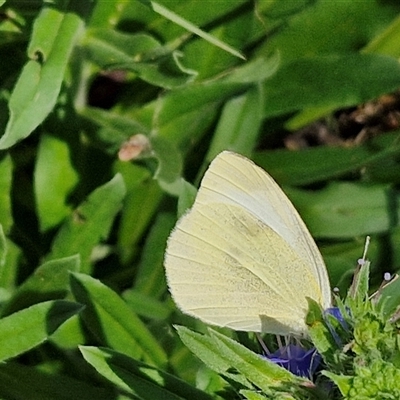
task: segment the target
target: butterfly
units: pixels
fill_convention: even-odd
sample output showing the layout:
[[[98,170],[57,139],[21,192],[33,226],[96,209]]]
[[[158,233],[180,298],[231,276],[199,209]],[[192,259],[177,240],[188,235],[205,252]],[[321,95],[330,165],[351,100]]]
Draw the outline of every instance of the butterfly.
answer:
[[[310,233],[295,208],[279,186],[265,171],[250,160],[236,153],[224,151],[213,160],[203,178],[192,208],[179,219],[168,240],[164,262],[169,290],[176,304],[183,312],[210,324],[242,331],[265,332],[282,335],[293,334],[304,334],[308,331],[305,320],[308,310],[307,296],[313,299],[324,309],[331,308],[331,293],[328,275],[323,259]]]

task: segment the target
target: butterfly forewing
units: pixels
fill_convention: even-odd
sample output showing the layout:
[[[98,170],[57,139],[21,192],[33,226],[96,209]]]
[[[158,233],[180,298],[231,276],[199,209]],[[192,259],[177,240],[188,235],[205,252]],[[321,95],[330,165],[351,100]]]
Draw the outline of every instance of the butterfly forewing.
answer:
[[[322,306],[327,309],[331,303],[331,294],[327,272],[323,259],[313,239],[299,214],[282,190],[270,176],[262,169],[246,158],[231,152],[225,151],[218,155],[211,164],[202,181],[196,200],[198,204],[217,203],[235,204],[242,207],[262,221],[284,239],[305,262],[312,271],[323,293]]]
[[[204,177],[194,205],[190,211],[179,220],[168,241],[165,262],[167,279],[171,293],[178,306],[185,312],[211,324],[247,331],[263,331],[280,334],[306,332],[305,319],[307,308],[307,295],[325,307],[330,306],[330,292],[326,269],[316,245],[296,210],[278,186],[267,173],[245,158],[230,152],[223,152],[213,161]]]

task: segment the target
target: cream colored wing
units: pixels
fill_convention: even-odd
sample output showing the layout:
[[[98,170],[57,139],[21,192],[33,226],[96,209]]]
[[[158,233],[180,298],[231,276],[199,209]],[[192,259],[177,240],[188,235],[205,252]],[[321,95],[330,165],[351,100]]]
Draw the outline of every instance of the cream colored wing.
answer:
[[[213,160],[202,181],[194,207],[200,204],[210,204],[218,203],[235,205],[242,208],[269,227],[287,243],[312,273],[322,292],[321,304],[324,309],[331,306],[331,290],[325,265],[321,255],[312,237],[297,211],[282,190],[270,176],[261,168],[248,159],[235,153],[224,151]],[[290,266],[280,268],[292,268]]]
[[[195,204],[191,211],[181,218],[168,241],[165,262],[167,279],[171,293],[176,303],[184,312],[211,324],[229,327],[236,330],[273,333],[285,335],[291,333],[301,334],[306,331],[305,319],[307,310],[306,295],[322,304],[322,292],[310,266],[282,236],[243,206],[226,203]]]

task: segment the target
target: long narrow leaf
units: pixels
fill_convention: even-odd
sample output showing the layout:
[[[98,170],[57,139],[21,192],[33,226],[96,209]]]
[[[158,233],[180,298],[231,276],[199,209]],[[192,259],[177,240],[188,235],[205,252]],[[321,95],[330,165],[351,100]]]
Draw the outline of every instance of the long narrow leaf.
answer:
[[[154,365],[163,366],[167,363],[167,357],[164,351],[158,342],[140,319],[116,293],[99,281],[87,275],[74,273],[71,277],[71,288],[76,300],[87,306],[81,316],[88,329],[104,344],[116,350],[135,358],[141,358]]]
[[[117,174],[113,179],[90,194],[86,202],[80,205],[63,225],[55,239],[53,244],[52,251],[47,259],[58,259],[76,254],[80,254],[82,263],[82,271],[89,271],[90,267],[90,256],[94,246],[107,237],[112,224],[117,213],[122,206],[122,201],[126,192],[125,185],[120,174]]]
[[[101,348],[80,346],[80,350],[85,360],[93,366],[99,373],[122,389],[137,396],[143,400],[163,399],[164,400],[194,399],[199,400],[211,400],[210,396],[179,379],[167,373],[132,359],[120,353],[107,349]]]
[[[0,140],[0,149],[5,149],[10,147],[18,141],[27,137],[47,116],[55,106],[61,87],[69,58],[79,34],[83,27],[83,21],[75,9],[79,0],[75,0],[67,2],[69,8],[63,9],[61,0],[54,2],[46,3],[39,17],[35,22],[32,37],[28,51],[29,60],[24,67],[13,91],[9,102],[10,116],[5,133]]]

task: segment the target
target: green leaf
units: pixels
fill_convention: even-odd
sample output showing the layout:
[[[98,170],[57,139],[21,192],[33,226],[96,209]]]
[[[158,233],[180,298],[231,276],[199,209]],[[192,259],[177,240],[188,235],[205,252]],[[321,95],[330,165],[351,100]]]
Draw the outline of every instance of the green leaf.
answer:
[[[49,338],[58,328],[62,324],[72,316],[82,310],[82,305],[75,303],[64,301],[49,301],[33,305],[28,308],[1,319],[0,320],[0,340],[2,344],[0,348],[0,360],[3,361],[21,354],[39,345]]]
[[[89,380],[85,382],[68,376],[57,373],[50,373],[37,368],[36,366],[27,366],[15,363],[9,362],[0,365],[0,381],[3,383],[0,386],[0,397],[4,399],[22,400],[26,399],[33,400],[87,400],[91,399],[102,400],[107,400],[116,399],[114,390],[110,388],[101,387],[98,382]],[[124,400],[120,397],[119,400]]]
[[[180,217],[190,208],[191,208],[194,203],[197,194],[197,190],[193,185],[186,181],[182,178],[181,190],[179,194],[178,203],[178,210],[177,214],[179,218]]]
[[[392,192],[386,185],[373,185],[344,182],[332,182],[323,189],[316,191],[309,191],[287,188],[286,192],[304,220],[313,236],[319,238],[352,238],[356,236],[365,236],[369,234],[386,232],[393,227],[394,221],[391,213],[399,213],[398,209],[388,210],[388,197],[392,199],[396,205],[397,194]]]
[[[341,394],[346,396],[349,392],[351,388],[351,384],[353,379],[351,376],[339,375],[333,373],[328,371],[322,371],[322,374],[326,376],[332,380],[338,387],[340,390]]]
[[[117,174],[112,180],[100,187],[90,194],[86,202],[85,202],[78,207],[63,225],[54,240],[51,252],[47,259],[58,259],[76,254],[80,254],[82,263],[82,271],[90,271],[90,256],[94,246],[107,237],[112,224],[117,213],[121,209],[123,200],[126,192],[124,183],[121,175]]]
[[[241,390],[240,393],[242,395],[248,400],[264,400],[269,398],[260,393],[253,391],[245,390]],[[288,397],[284,397],[290,400],[294,398]]]
[[[211,400],[211,396],[193,387],[181,380],[176,378],[172,375],[130,358],[125,355],[109,349],[84,346],[80,346],[80,350],[85,360],[89,363],[103,376],[125,391],[134,395],[143,400],[152,400],[156,399],[171,400],[188,399]]]
[[[249,63],[234,69],[222,77],[207,81],[182,87],[169,92],[164,96],[144,108],[136,114],[136,118],[149,118],[148,113],[155,113],[156,119],[155,121],[150,118],[149,125],[152,121],[155,126],[157,133],[174,143],[181,149],[185,149],[189,146],[193,147],[205,133],[208,127],[212,127],[217,116],[220,105],[233,96],[241,94],[246,90],[253,87],[274,74],[279,63],[279,58],[276,54],[268,58],[260,57]]]
[[[400,36],[399,32],[400,24],[400,16],[397,16],[391,24],[386,27],[386,29],[375,37],[364,47],[362,51],[366,53],[375,53],[389,55],[398,58],[400,55],[400,49],[399,44]]]
[[[367,301],[368,297],[369,285],[370,263],[369,261],[365,261],[363,265],[359,266],[354,275],[353,281],[351,286],[349,289],[347,297],[348,302],[361,310],[363,309],[363,304]]]
[[[10,155],[6,154],[0,160],[0,224],[2,225],[5,232],[9,232],[10,229],[13,223],[12,213],[11,210],[12,206],[11,201],[12,179],[12,163]]]
[[[322,313],[321,308],[313,299],[307,298],[309,305],[309,310],[306,318],[306,322],[308,326],[308,332],[312,341],[312,342],[318,351],[322,356],[325,362],[332,364],[334,361],[334,351],[337,347],[333,337],[325,322],[324,321]]]
[[[237,342],[209,328],[210,336],[201,335],[183,327],[176,327],[180,338],[187,347],[208,366],[212,369],[221,374],[240,383],[247,388],[253,387],[248,383],[251,382],[266,393],[270,393],[272,388],[281,388],[290,384],[296,384],[306,381],[295,376],[283,368],[256,354],[246,348]],[[227,372],[232,370],[237,371],[236,373]]]
[[[67,2],[68,8],[63,10],[60,4],[65,3],[59,0],[55,4],[46,2],[39,16],[35,21],[31,40],[29,46],[28,53],[30,60],[26,63],[12,93],[9,104],[10,116],[4,135],[0,138],[0,149],[6,149],[28,136],[47,116],[55,106],[61,87],[68,62],[76,41],[83,27],[83,21],[76,9],[83,6],[75,4],[81,0],[74,0]]]
[[[89,31],[84,42],[89,58],[103,69],[122,69],[135,72],[140,78],[154,85],[169,89],[175,87],[186,84],[195,78],[196,72],[183,67],[179,60],[179,53],[162,46],[158,41],[148,34],[136,34],[134,35],[122,33],[108,29],[98,29]]]
[[[222,334],[210,329],[210,335],[218,346],[219,350],[229,362],[231,366],[244,376],[251,382],[267,394],[273,387],[283,389],[292,385],[298,385],[302,383],[306,384],[307,380],[295,376],[285,369],[254,353],[242,345],[230,338]]]
[[[118,250],[123,264],[127,263],[141,250],[142,246],[140,242],[144,233],[157,210],[163,195],[163,193],[156,181],[152,179],[149,170],[134,164],[120,162],[115,164],[115,169],[120,172],[123,176],[127,186],[127,194],[124,200],[118,232]]]
[[[59,348],[69,351],[75,351],[78,345],[85,343],[88,339],[88,334],[81,322],[79,315],[75,315],[65,322],[49,339],[50,342]]]
[[[353,173],[363,169],[365,176],[376,181],[396,181],[398,170],[397,156],[400,152],[399,131],[395,131],[374,138],[364,144],[351,147],[321,146],[295,151],[284,149],[258,152],[254,154],[253,160],[262,167],[282,185],[306,185],[342,176],[349,173]]]
[[[217,154],[226,149],[238,152],[244,155],[250,155],[256,144],[259,134],[262,122],[262,115],[264,96],[261,85],[254,86],[243,94],[227,101],[225,104],[215,132],[207,153],[206,160],[208,162],[215,158]]]
[[[99,281],[87,275],[74,273],[71,276],[71,289],[75,298],[81,303],[87,305],[81,316],[87,328],[100,342],[134,358],[141,358],[153,365],[164,366],[167,362],[167,356],[157,340],[147,328],[146,326],[120,297],[113,291]]]
[[[117,21],[119,21],[126,11],[127,6],[130,4],[125,1],[127,0],[109,0],[105,2],[97,2],[95,6],[92,14],[90,20],[90,28],[108,28],[117,24]]]
[[[214,82],[209,82],[182,87],[168,93],[157,102],[159,109],[157,124],[159,133],[174,143],[184,144],[193,140],[192,124],[196,123],[195,128],[200,124],[202,133],[205,127],[204,121],[209,114],[214,115],[217,107],[228,98],[246,89],[251,84],[247,83],[233,83],[221,80]]]
[[[1,315],[7,315],[37,303],[52,300],[61,299],[65,297],[69,291],[69,272],[74,271],[78,271],[80,266],[80,261],[79,256],[75,255],[70,257],[49,261],[38,267],[32,275],[28,277],[23,284],[19,286],[2,310]]]
[[[20,262],[21,254],[21,249],[15,244],[4,236],[4,232],[2,231],[1,235],[1,239],[2,252],[0,260],[0,301],[3,305],[9,299],[11,295],[15,290],[18,283],[18,267]]]
[[[70,214],[70,208],[67,204],[67,198],[77,182],[78,178],[76,173],[71,163],[70,155],[70,151],[67,143],[49,135],[41,135],[35,169],[35,179],[34,183],[35,187],[36,202],[39,219],[40,229],[42,232],[53,227],[62,221],[66,216]]]
[[[181,174],[182,176],[182,159],[181,154],[173,143],[160,136],[149,137],[152,149],[158,161],[158,166],[154,176],[163,190],[172,195],[178,195],[180,192],[182,181]]]
[[[164,295],[166,286],[164,264],[164,256],[167,239],[171,231],[175,224],[176,220],[171,214],[163,213],[159,213],[146,239],[140,261],[137,267],[134,289],[154,298],[159,299]]]
[[[157,300],[155,296],[145,294],[135,289],[131,289],[123,292],[123,297],[131,309],[138,315],[145,318],[153,320],[157,319],[164,322],[168,318],[172,311],[170,306],[169,308],[164,302]],[[165,277],[162,277],[161,281],[164,285],[163,286],[165,293]],[[155,279],[150,279],[155,283]]]
[[[143,134],[148,135],[150,131],[147,127],[130,117],[119,115],[117,113],[92,107],[86,107],[80,111],[80,114],[100,127],[92,132],[88,132],[92,140],[97,143],[110,154],[115,155],[118,151],[123,143],[128,140],[131,136],[138,134]]]
[[[182,326],[174,326],[181,340],[188,349],[193,353],[205,364],[211,369],[235,382],[239,383],[242,387],[252,388],[252,386],[246,378],[236,373],[231,373],[229,370],[231,367],[230,361],[222,352],[213,338],[207,335],[200,334]]]
[[[400,305],[400,280],[398,275],[395,275],[391,281],[378,290],[378,291],[373,297],[376,302],[378,310],[380,310],[384,316],[384,317],[389,318],[395,311],[399,309]]]
[[[3,273],[4,267],[6,262],[7,252],[8,250],[7,245],[7,241],[4,232],[3,227],[0,223],[0,277]],[[0,283],[2,280],[0,279]]]
[[[181,17],[158,3],[153,1],[146,1],[143,3],[151,5],[154,11],[191,32],[199,36],[205,40],[218,47],[230,53],[235,56],[245,60],[245,57],[241,53],[234,49],[230,46],[207,33],[200,29],[190,22]]]
[[[307,5],[303,10],[296,9],[292,11],[302,11],[288,17],[285,13],[278,15],[284,20],[280,32],[268,39],[268,50],[279,50],[284,63],[306,56],[330,54],[347,54],[357,52],[388,25],[399,13],[399,2],[386,3],[384,7],[379,1],[360,0],[356,2],[346,1],[333,2],[329,0],[318,1],[297,2],[287,1],[290,8]],[[279,9],[282,1],[274,1],[272,6]],[[271,20],[268,7],[267,8],[265,18]],[[265,2],[267,6],[271,7],[270,2]]]
[[[396,59],[388,56],[373,54],[347,54],[345,55],[330,55],[298,59],[283,65],[271,79],[265,81],[265,100],[264,117],[270,117],[314,107],[325,107],[333,109],[351,106],[368,101],[382,94],[395,90],[400,84],[400,66]],[[375,77],[372,81],[371,76]]]

